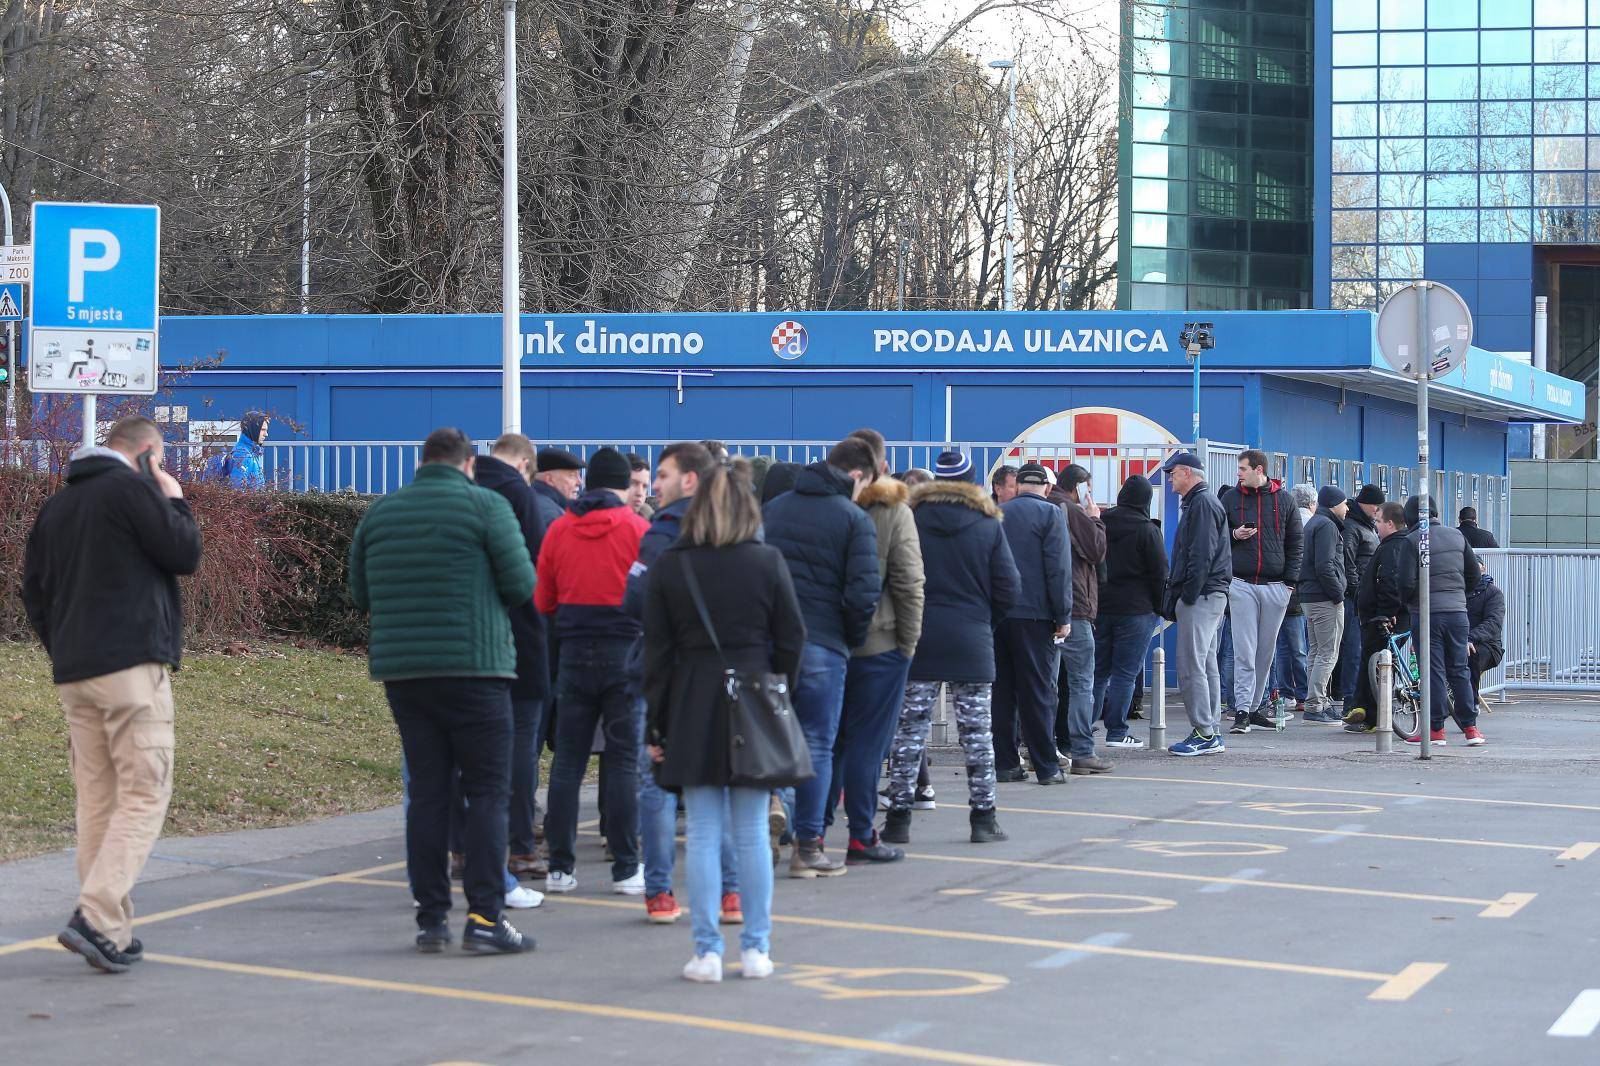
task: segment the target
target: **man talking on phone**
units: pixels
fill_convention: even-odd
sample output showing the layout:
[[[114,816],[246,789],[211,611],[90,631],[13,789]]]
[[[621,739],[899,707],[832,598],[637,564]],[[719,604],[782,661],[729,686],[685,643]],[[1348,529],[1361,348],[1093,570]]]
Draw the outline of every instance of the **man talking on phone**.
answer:
[[[181,659],[183,624],[177,577],[195,572],[201,559],[201,536],[178,482],[162,469],[163,441],[157,425],[143,417],[126,417],[113,425],[103,446],[86,446],[73,454],[64,488],[43,505],[26,544],[22,596],[29,620],[52,660],[53,676],[69,727],[71,767],[76,794],[78,906],[58,941],[99,970],[120,974],[143,957],[143,945],[132,937],[133,909],[129,895],[162,829],[172,787],[174,716],[170,677]]]
[[[1237,488],[1223,490],[1219,497],[1231,532],[1232,575],[1227,592],[1233,644],[1234,720],[1229,733],[1248,733],[1252,725],[1276,729],[1280,723],[1259,710],[1268,682],[1279,633],[1301,565],[1303,532],[1298,511],[1289,489],[1267,475],[1267,455],[1251,448],[1239,454]]]

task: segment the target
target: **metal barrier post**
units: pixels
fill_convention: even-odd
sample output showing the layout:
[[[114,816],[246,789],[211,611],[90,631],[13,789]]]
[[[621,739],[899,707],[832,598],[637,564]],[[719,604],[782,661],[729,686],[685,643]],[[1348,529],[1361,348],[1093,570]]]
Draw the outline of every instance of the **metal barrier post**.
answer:
[[[1391,653],[1386,647],[1377,654],[1377,678],[1378,684],[1376,713],[1376,750],[1378,754],[1392,754],[1393,731],[1392,726],[1393,673],[1393,658]]]
[[[1165,747],[1166,715],[1165,655],[1162,647],[1158,644],[1152,653],[1152,683],[1148,686],[1151,690],[1154,698],[1149,730],[1149,745],[1152,750]]]

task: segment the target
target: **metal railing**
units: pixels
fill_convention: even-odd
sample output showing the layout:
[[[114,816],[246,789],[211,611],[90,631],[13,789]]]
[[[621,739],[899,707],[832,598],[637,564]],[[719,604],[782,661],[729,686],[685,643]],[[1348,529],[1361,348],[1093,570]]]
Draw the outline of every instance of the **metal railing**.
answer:
[[[1533,549],[1511,548],[1484,550],[1477,553],[1504,594],[1507,609],[1504,628],[1505,658],[1498,668],[1484,676],[1481,690],[1486,693],[1514,689],[1539,691],[1600,692],[1600,600],[1592,594],[1600,585],[1600,550]]]

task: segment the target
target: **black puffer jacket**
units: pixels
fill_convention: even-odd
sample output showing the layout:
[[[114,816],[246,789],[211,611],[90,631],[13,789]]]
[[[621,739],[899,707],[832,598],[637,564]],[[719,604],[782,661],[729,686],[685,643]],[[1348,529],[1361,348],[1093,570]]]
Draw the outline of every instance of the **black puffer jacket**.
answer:
[[[1306,526],[1305,537],[1306,543],[1297,593],[1301,604],[1317,602],[1343,603],[1350,570],[1343,532],[1344,522],[1326,509],[1319,509]]]
[[[1469,642],[1479,649],[1488,649],[1498,661],[1504,654],[1504,624],[1506,607],[1504,594],[1489,574],[1483,573],[1476,587],[1467,595],[1467,610],[1469,622]]]
[[[926,595],[921,635],[909,674],[911,680],[991,684],[995,677],[993,629],[1009,613],[1020,592],[1020,578],[994,502],[980,486],[967,482],[941,480],[917,486],[910,497],[924,563]]]
[[[27,539],[21,596],[30,622],[52,660],[54,682],[66,684],[152,663],[179,666],[184,626],[176,576],[194,573],[201,558],[201,538],[187,501],[165,497],[152,480],[140,475],[107,449],[95,448],[93,454],[72,460],[65,487],[45,502]]]
[[[1381,541],[1371,563],[1363,573],[1357,596],[1357,615],[1363,622],[1394,617],[1398,631],[1408,631],[1411,625],[1410,608],[1415,596],[1419,570],[1418,553],[1405,531],[1397,531]]]
[[[1351,500],[1342,532],[1349,570],[1347,575],[1346,598],[1355,598],[1360,581],[1377,549],[1379,540],[1373,521],[1357,503]]]
[[[1137,475],[1130,477],[1119,492],[1116,505],[1102,514],[1106,535],[1106,578],[1100,587],[1099,610],[1104,615],[1132,615],[1160,613],[1165,596],[1168,563],[1164,542],[1159,525],[1149,517],[1152,489],[1145,479]]]
[[[865,640],[881,591],[875,528],[871,518],[851,500],[852,481],[844,472],[818,461],[799,472],[793,490],[773,498],[762,510],[765,541],[779,549],[787,561],[806,626],[807,640],[846,655]]]
[[[1069,624],[1073,616],[1072,564],[1066,519],[1062,509],[1039,495],[1019,491],[1017,496],[1000,507],[1005,535],[1021,579],[1019,595],[1008,616],[1028,620],[1049,620],[1059,626]]]
[[[1217,494],[1228,518],[1233,576],[1254,584],[1284,582],[1292,585],[1297,581],[1300,570],[1303,534],[1298,510],[1289,491],[1278,480],[1270,480],[1260,489],[1239,485],[1226,487]],[[1230,531],[1246,526],[1255,527],[1257,534],[1246,540],[1234,540]]]
[[[509,615],[516,652],[516,678],[511,687],[512,697],[519,699],[547,699],[551,693],[547,649],[548,636],[544,620],[530,599],[511,608]],[[474,464],[474,479],[478,485],[496,492],[508,501],[516,518],[532,562],[537,560],[544,533],[545,524],[536,493],[515,469],[508,464],[491,456],[479,456]]]

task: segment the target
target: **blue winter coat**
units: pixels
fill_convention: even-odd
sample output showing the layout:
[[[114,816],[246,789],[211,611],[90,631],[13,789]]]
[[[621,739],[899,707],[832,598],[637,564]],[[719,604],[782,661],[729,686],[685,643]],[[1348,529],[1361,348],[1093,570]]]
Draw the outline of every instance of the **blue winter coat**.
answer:
[[[925,570],[925,600],[922,631],[909,674],[911,680],[989,684],[995,680],[993,628],[1009,614],[1020,593],[1020,578],[1000,519],[1001,511],[981,487],[967,482],[940,480],[918,486],[910,496]]]
[[[1066,518],[1061,507],[1038,495],[1020,493],[1001,507],[1004,532],[1020,577],[1020,593],[1008,616],[1012,618],[1050,621],[1059,626],[1071,623],[1073,604],[1071,545]]]
[[[262,460],[265,448],[241,433],[232,450],[225,461],[226,478],[233,487],[243,490],[259,490],[265,488],[265,481]]]
[[[845,655],[865,641],[881,592],[875,527],[870,517],[851,500],[852,481],[846,474],[824,462],[813,463],[799,473],[794,489],[773,498],[762,510],[765,541],[779,549],[787,561],[806,627],[808,641]]]

